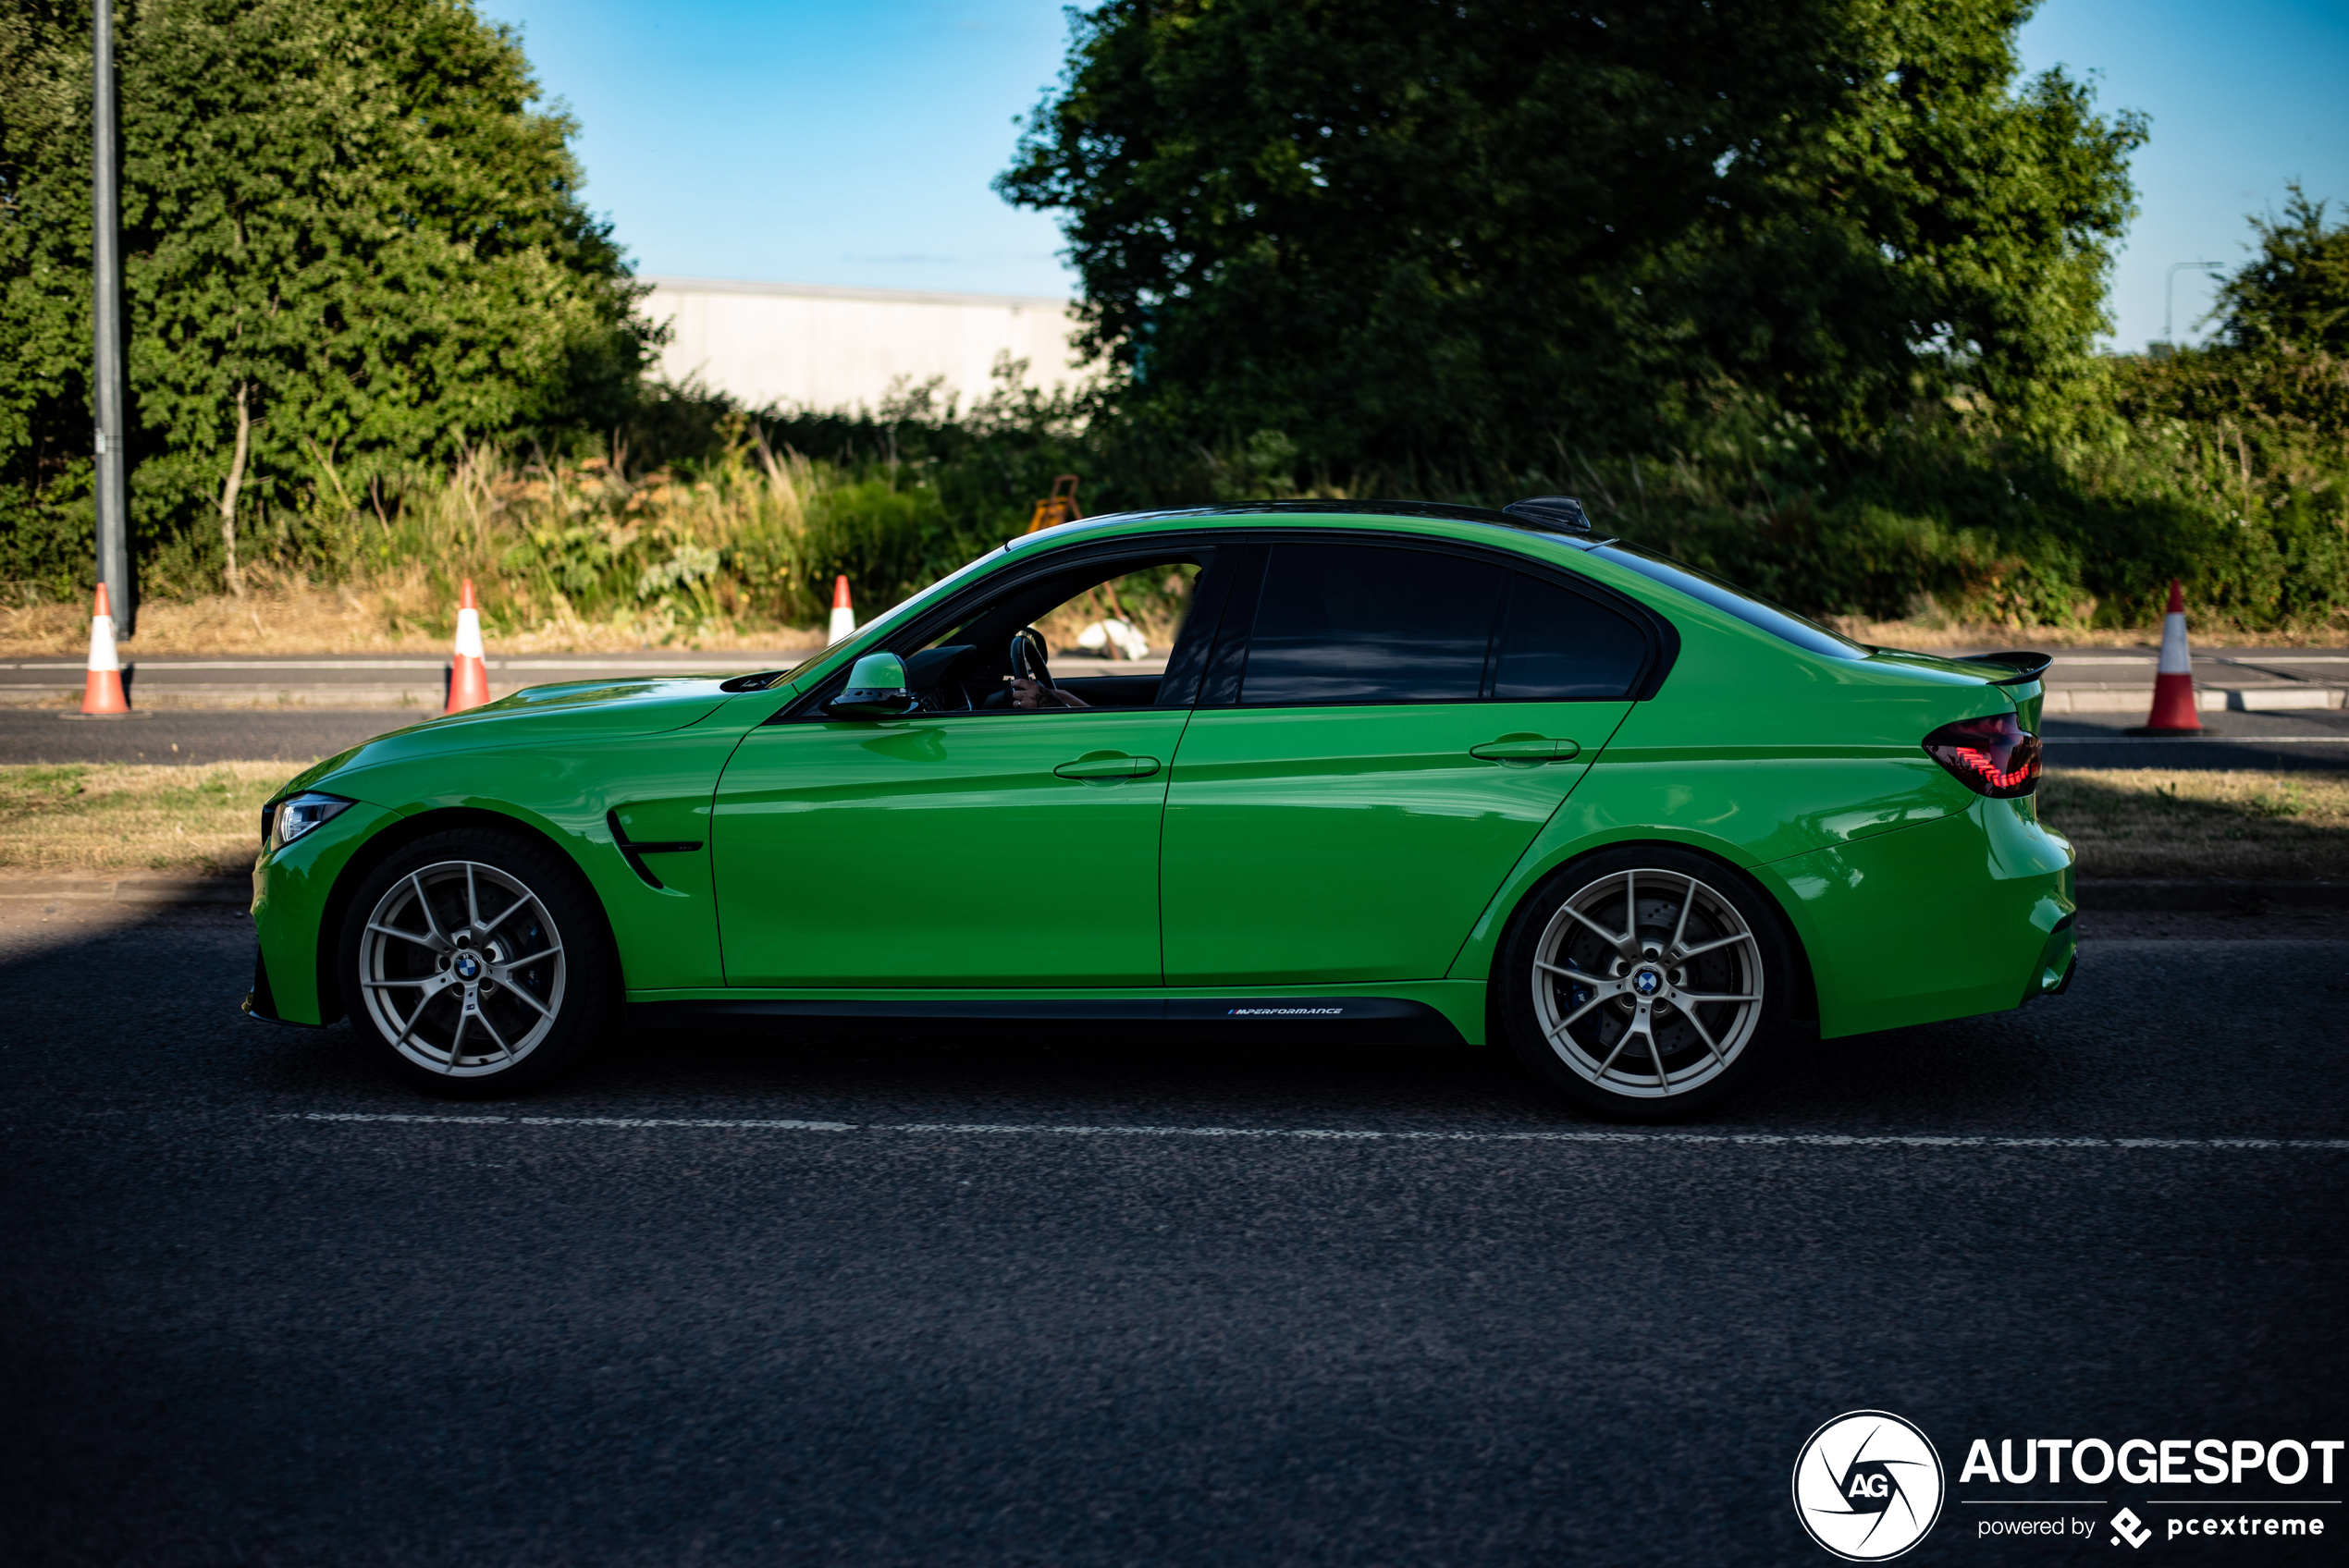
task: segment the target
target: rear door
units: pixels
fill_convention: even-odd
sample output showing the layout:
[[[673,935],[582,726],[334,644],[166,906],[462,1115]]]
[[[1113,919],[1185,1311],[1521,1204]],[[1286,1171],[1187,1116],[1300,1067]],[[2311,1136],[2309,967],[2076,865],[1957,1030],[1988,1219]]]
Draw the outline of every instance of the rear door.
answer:
[[[1440,977],[1507,872],[1572,789],[1625,714],[1654,651],[1652,634],[1627,610],[1479,552],[1400,545],[1286,540],[1261,546],[1261,569],[1235,586],[1196,712],[1177,751],[1165,812],[1161,877],[1166,982],[1173,986],[1307,984]]]

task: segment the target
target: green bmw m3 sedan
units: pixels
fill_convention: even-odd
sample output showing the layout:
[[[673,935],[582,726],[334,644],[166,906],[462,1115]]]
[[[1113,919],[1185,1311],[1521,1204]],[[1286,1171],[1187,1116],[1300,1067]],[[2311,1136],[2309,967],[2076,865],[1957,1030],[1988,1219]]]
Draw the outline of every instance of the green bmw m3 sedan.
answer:
[[[2042,655],[1953,659],[1864,646],[1687,567],[1594,531],[1572,499],[1545,496],[1496,511],[1410,503],[1287,503],[1103,516],[1015,538],[793,670],[543,686],[375,740],[300,774],[265,808],[253,907],[260,948],[248,1011],[286,1023],[350,1023],[390,1070],[431,1093],[486,1097],[547,1083],[622,1015],[670,1025],[870,1019],[952,1030],[980,1023],[1198,1024],[1232,1032],[1366,1031],[1506,1047],[1536,1077],[1590,1112],[1643,1121],[1696,1114],[1762,1073],[1798,1019],[1832,1036],[2007,1010],[2067,985],[2074,960],[2071,846],[2035,819]],[[1129,581],[1167,584],[1178,614],[1162,669],[1057,655],[1039,630]]]

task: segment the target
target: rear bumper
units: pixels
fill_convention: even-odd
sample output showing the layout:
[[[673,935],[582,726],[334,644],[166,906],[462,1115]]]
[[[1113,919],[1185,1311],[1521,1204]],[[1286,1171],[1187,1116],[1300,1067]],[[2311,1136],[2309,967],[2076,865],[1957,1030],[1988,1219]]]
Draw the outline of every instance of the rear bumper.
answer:
[[[2068,914],[2049,937],[2038,966],[2026,987],[2022,999],[2026,1002],[2041,995],[2059,995],[2067,990],[2077,969],[2077,950],[2074,920]]]
[[[1786,909],[1809,956],[1818,996],[1822,1036],[1837,1036],[2003,1011],[2067,986],[2076,959],[2072,846],[2039,825],[2028,801],[1982,800],[1966,815],[1846,843],[1762,866],[1755,873]]]

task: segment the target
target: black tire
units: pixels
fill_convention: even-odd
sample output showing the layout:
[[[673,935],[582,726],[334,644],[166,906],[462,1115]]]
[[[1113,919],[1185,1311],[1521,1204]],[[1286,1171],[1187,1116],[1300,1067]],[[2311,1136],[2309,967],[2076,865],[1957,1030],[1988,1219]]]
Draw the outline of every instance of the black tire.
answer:
[[[363,879],[351,900],[337,947],[337,971],[354,1035],[396,1076],[421,1091],[448,1098],[482,1099],[526,1093],[569,1071],[587,1055],[618,1009],[619,967],[600,906],[585,878],[561,855],[520,834],[468,826],[433,833],[396,851]]]
[[[1542,883],[1513,915],[1493,971],[1504,1038],[1519,1063],[1543,1084],[1583,1110],[1618,1121],[1660,1122],[1703,1115],[1741,1091],[1775,1055],[1798,999],[1790,941],[1777,906],[1744,875],[1711,858],[1666,845],[1604,850],[1562,868]]]

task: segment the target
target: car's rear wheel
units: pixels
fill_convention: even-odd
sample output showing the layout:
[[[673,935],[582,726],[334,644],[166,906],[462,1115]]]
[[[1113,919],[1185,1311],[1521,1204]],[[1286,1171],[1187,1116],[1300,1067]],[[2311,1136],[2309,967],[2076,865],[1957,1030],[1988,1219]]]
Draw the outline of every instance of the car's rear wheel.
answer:
[[[1705,857],[1664,846],[1644,846],[1594,854],[1554,875],[1520,907],[1503,946],[1494,981],[1503,986],[1501,1015],[1508,1043],[1519,1060],[1539,1078],[1581,1108],[1613,1119],[1660,1122],[1703,1112],[1742,1089],[1777,1045],[1795,994],[1787,940],[1777,910],[1743,876]]]
[[[343,993],[354,1029],[396,1074],[424,1091],[452,1097],[489,1097],[535,1088],[570,1067],[590,1048],[610,1008],[616,969],[592,893],[575,869],[525,838],[487,829],[458,829],[431,835],[400,850],[364,879],[351,903],[338,947]]]

